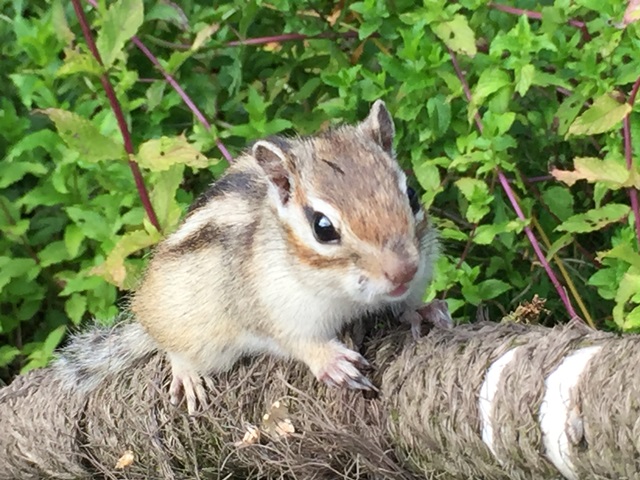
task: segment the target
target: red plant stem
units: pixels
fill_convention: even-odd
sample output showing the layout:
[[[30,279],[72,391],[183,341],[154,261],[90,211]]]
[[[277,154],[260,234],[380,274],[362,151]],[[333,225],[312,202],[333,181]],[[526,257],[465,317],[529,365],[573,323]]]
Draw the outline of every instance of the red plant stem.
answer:
[[[626,165],[629,171],[631,171],[633,167],[633,154],[631,132],[631,122],[630,118],[632,112],[630,111],[623,120],[623,134]],[[638,198],[638,190],[634,187],[630,187],[628,191],[630,199],[631,206],[634,216],[638,246],[640,249],[640,210]],[[638,91],[640,87],[640,76],[633,85],[627,103],[633,108]]]
[[[523,180],[528,183],[532,184],[534,183],[538,183],[552,181],[556,178],[551,175],[541,175],[543,176],[525,177],[523,175]],[[517,179],[513,178],[508,178],[508,182],[512,184],[517,183]]]
[[[515,15],[525,15],[529,18],[540,20],[542,19],[542,13],[537,11],[527,10],[496,3],[490,2],[487,7]],[[585,39],[589,40],[590,36],[586,26],[585,22],[573,19],[569,19],[567,23],[572,26],[577,28],[581,30]]]
[[[551,281],[559,295],[571,319],[578,317],[564,288],[561,284],[547,261],[543,252],[533,232],[529,226],[525,226],[524,230],[539,260],[543,266]],[[498,167],[498,178],[517,215],[521,220],[526,221],[526,218],[518,203],[506,177]]]
[[[561,284],[547,261],[543,252],[533,232],[529,226],[525,226],[524,230],[540,262],[555,288],[569,315],[572,319],[578,317],[564,288]],[[527,220],[519,205],[507,178],[498,166],[496,170],[500,182],[515,211],[517,216],[523,221]],[[458,64],[455,54],[452,50],[448,49],[456,73],[463,87],[467,101],[471,103],[472,99],[471,93],[465,78]],[[476,118],[476,124],[481,133],[483,128],[481,119],[478,114]]]
[[[466,81],[464,74],[461,69],[454,53],[448,46],[447,48],[448,52],[450,56],[453,66],[457,76],[461,82],[464,92],[468,102],[471,102],[472,97],[470,89]],[[474,116],[476,125],[481,135],[483,131],[483,125],[478,111],[477,110]]]
[[[125,150],[129,156],[128,162],[133,175],[137,190],[144,208],[151,223],[158,231],[162,231],[148,194],[141,172],[137,163],[131,159],[134,152],[133,145],[123,112],[114,90],[105,72],[104,73],[99,77],[117,121],[123,139]],[[80,4],[80,0],[72,0],[73,6],[88,46],[91,52],[100,65],[105,68],[99,52],[94,41],[85,15]]]
[[[354,37],[358,37],[358,32],[352,31],[342,33],[326,32],[311,36],[303,34],[292,33],[270,36],[231,41],[226,44],[226,46],[255,45],[270,43],[277,43],[285,41],[298,40],[316,39],[335,38],[340,36],[344,38]],[[378,36],[375,33],[371,36]]]
[[[171,85],[194,115],[207,130],[211,130],[211,126],[206,118],[187,94],[170,74],[163,69],[159,61],[137,36],[133,36],[132,39],[133,43],[140,49],[160,72],[169,84]],[[233,157],[219,138],[215,138],[216,145],[222,154],[229,163],[233,162]],[[87,0],[89,1],[93,3],[93,0]]]
[[[158,60],[146,46],[137,36],[133,36],[132,41],[143,53],[159,71],[163,75],[165,79],[179,95],[194,115],[207,130],[211,130],[211,126],[205,117],[186,93],[169,73],[165,71]],[[215,143],[222,154],[229,163],[233,162],[233,157],[223,143],[217,137]],[[86,0],[95,8],[97,8],[97,2],[94,0]]]

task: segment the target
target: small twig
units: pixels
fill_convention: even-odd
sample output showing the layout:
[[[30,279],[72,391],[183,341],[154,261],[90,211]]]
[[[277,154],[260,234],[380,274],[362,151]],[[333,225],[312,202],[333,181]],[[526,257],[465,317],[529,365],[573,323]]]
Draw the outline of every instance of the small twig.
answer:
[[[466,97],[468,102],[471,102],[472,98],[471,92],[469,86],[457,60],[457,58],[452,50],[448,46],[447,48],[448,52],[450,56],[456,74],[462,85],[464,93]],[[480,115],[477,110],[474,116],[476,125],[481,135],[483,131],[483,126]]]
[[[537,20],[542,20],[542,13],[536,11],[528,10],[501,4],[490,2],[487,7],[515,15],[525,15],[529,18]],[[589,41],[591,37],[586,26],[586,23],[582,21],[574,19],[570,19],[566,22],[572,26],[580,29],[584,40]]]
[[[343,38],[353,38],[358,36],[358,32],[354,31],[350,31],[341,33],[331,32],[325,32],[315,35],[308,35],[296,33],[281,34],[279,35],[253,38],[231,41],[226,43],[226,46],[257,45],[271,43],[277,43],[285,41],[300,40],[323,39],[330,39],[342,37]],[[373,34],[372,36],[377,36],[377,34]]]
[[[564,288],[560,283],[547,260],[532,230],[529,226],[525,226],[524,230],[540,262],[548,275],[563,303],[571,319],[578,317]],[[513,191],[502,171],[498,168],[498,178],[517,215],[521,220],[526,221],[526,218],[519,205],[516,199]]]
[[[125,150],[129,156],[128,162],[143,206],[152,225],[159,231],[161,231],[159,223],[148,194],[141,172],[137,163],[131,159],[134,154],[133,145],[126,121],[120,104],[106,73],[100,74],[100,79],[108,99],[117,121],[123,139]],[[72,0],[73,6],[89,49],[100,66],[105,68],[95,43],[85,15],[80,4],[80,0]]]
[[[541,183],[555,180],[553,179],[555,178],[551,175],[543,175],[539,176],[527,177],[522,176],[523,181],[528,184]],[[514,184],[518,182],[518,180],[514,178],[509,178],[507,179],[509,183]]]
[[[632,111],[630,111],[623,120],[623,133],[625,157],[627,169],[631,171],[633,167],[633,154],[631,132],[631,121],[630,119]],[[638,190],[634,187],[630,187],[628,191],[635,222],[638,245],[640,248],[640,211],[638,199]],[[638,91],[640,87],[640,76],[633,85],[627,103],[633,108]]]
[[[564,288],[559,281],[548,262],[531,228],[527,225],[524,229],[535,253],[555,288],[571,319],[578,317]],[[521,220],[526,221],[526,218],[517,201],[507,178],[498,166],[496,172],[500,183],[511,203],[516,214]],[[465,78],[459,66],[454,52],[450,49],[448,49],[456,73],[462,85],[468,102],[472,101],[471,93]],[[481,119],[478,114],[476,118],[476,123],[478,130],[482,133],[483,127]]]

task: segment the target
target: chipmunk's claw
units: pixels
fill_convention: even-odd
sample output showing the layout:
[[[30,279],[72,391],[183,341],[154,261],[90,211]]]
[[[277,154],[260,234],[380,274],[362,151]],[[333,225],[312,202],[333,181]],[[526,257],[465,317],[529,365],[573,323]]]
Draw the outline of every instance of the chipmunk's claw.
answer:
[[[414,310],[407,310],[401,315],[400,320],[410,325],[413,338],[417,340],[421,337],[421,326],[424,320],[431,326],[445,329],[453,327],[453,320],[448,309],[446,301],[437,299],[425,304]]]
[[[345,386],[352,389],[367,390],[373,390],[377,391],[377,389],[363,373],[358,368],[368,368],[369,364],[363,356],[341,344],[334,344],[335,350],[334,355],[319,374],[318,379],[328,385],[334,387],[338,387]]]
[[[177,406],[184,400],[186,400],[188,414],[193,415],[197,414],[200,407],[206,406],[208,402],[205,388],[204,388],[203,379],[198,373],[186,367],[184,363],[172,359],[172,379],[169,390],[171,404]],[[204,381],[210,389],[211,379],[207,377]]]

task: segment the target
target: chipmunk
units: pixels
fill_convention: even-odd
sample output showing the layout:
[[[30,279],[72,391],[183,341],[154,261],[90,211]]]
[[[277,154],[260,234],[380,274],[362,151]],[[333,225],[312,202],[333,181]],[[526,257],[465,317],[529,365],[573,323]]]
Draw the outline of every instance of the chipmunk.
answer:
[[[368,363],[363,357],[337,340],[337,334],[344,326],[367,313],[391,307],[418,331],[423,295],[431,277],[438,248],[435,231],[396,159],[393,152],[394,124],[384,102],[375,101],[366,119],[357,125],[340,126],[314,136],[293,138],[273,137],[255,142],[191,207],[179,228],[157,246],[141,284],[131,299],[131,310],[139,325],[129,328],[125,341],[134,349],[147,351],[150,340],[168,355],[172,370],[170,401],[176,405],[185,397],[189,414],[207,400],[203,382],[212,373],[228,370],[241,356],[264,353],[293,358],[304,362],[319,380],[329,385],[363,389],[375,388],[359,369]],[[139,340],[140,324],[150,339]]]

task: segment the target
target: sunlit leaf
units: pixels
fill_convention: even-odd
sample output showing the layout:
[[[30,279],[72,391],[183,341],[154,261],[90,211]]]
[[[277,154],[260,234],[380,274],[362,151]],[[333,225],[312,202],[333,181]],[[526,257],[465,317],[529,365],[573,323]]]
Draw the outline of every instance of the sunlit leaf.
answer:
[[[590,183],[599,182],[606,182],[608,187],[615,189],[629,186],[630,172],[624,165],[614,159],[602,159],[591,157],[576,157],[574,160],[574,171],[568,171],[560,170],[555,168],[551,170],[551,174],[557,179],[571,186],[576,182],[580,180],[585,180]]]
[[[605,94],[594,101],[592,106],[588,108],[585,112],[575,119],[569,128],[568,135],[591,135],[606,132],[619,125],[625,116],[631,112],[632,107],[627,103],[621,103],[615,99],[609,94]]]
[[[142,24],[144,17],[144,9],[142,0],[118,0],[110,4],[102,19],[102,26],[99,32],[96,44],[100,53],[103,63],[107,67],[111,66],[117,56],[122,50],[125,44],[137,31]]]
[[[91,274],[100,276],[110,283],[120,288],[131,287],[126,284],[127,270],[125,261],[131,254],[153,245],[161,239],[160,233],[152,234],[144,230],[137,230],[124,234],[113,248],[104,262],[100,265],[92,269]]]
[[[63,140],[70,148],[79,152],[85,161],[95,162],[105,160],[112,160],[125,158],[125,152],[122,144],[100,133],[94,123],[87,119],[73,112],[59,109],[49,108],[40,111],[49,116],[56,126],[58,133]]]
[[[197,149],[193,145],[189,143],[184,135],[174,137],[163,136],[158,139],[148,140],[141,145],[135,158],[140,165],[152,171],[164,171],[177,164],[187,165],[193,168],[204,168],[210,164],[209,160]]]
[[[455,52],[464,54],[472,58],[477,52],[475,37],[474,31],[470,27],[466,17],[457,13],[452,20],[446,21],[432,26],[434,32],[449,48]]]
[[[630,211],[630,207],[627,205],[610,203],[603,207],[590,210],[583,214],[574,215],[555,228],[556,230],[577,233],[584,233],[598,230],[609,224],[622,220]]]

